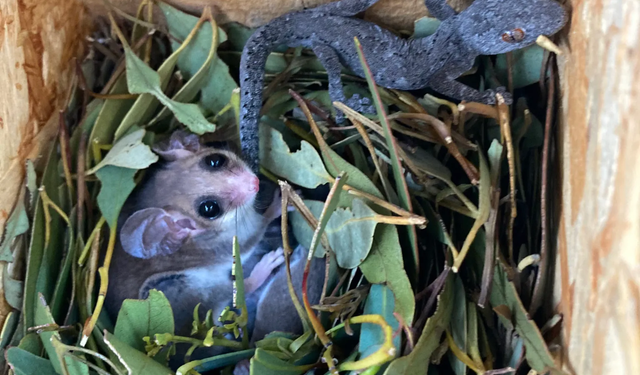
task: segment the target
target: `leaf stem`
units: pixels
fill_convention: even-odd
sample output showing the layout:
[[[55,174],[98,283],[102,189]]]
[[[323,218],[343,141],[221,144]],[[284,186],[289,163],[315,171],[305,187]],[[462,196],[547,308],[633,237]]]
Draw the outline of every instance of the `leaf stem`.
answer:
[[[477,374],[485,374],[484,364],[477,364],[464,352],[460,349],[454,341],[448,329],[447,328],[446,334],[448,345],[451,351],[456,357],[458,359]]]
[[[497,121],[499,120],[499,115],[496,109],[496,107],[488,105],[482,103],[472,102],[466,102],[462,101],[458,106],[458,110],[463,114],[469,113],[478,114],[488,118],[491,118]]]
[[[284,183],[280,184],[281,192],[281,229],[283,244],[286,274],[289,294],[300,318],[305,332],[309,331],[311,329],[310,322],[301,303],[296,293],[293,284],[290,263],[290,255],[293,253],[289,242],[288,223],[288,205],[290,194],[295,193],[288,184]]]
[[[379,325],[383,331],[384,337],[384,342],[378,350],[372,354],[364,358],[357,361],[350,361],[344,362],[338,366],[339,371],[354,371],[363,370],[375,366],[381,365],[389,361],[395,357],[396,353],[396,349],[393,343],[393,329],[385,320],[382,316],[375,314],[371,314],[367,315],[362,315],[351,318],[347,321],[351,324],[361,324],[366,323]],[[340,323],[326,332],[327,335],[331,334],[344,327],[345,327],[345,323]]]
[[[97,234],[102,228],[106,220],[104,216],[102,216],[91,233],[88,239],[78,260],[78,265],[83,266],[90,249]]]
[[[497,108],[499,115],[499,120],[502,133],[507,150],[507,157],[509,169],[510,201],[511,211],[508,232],[508,246],[509,262],[514,263],[513,244],[513,234],[515,218],[517,217],[516,194],[516,176],[514,158],[514,148],[510,125],[508,107],[505,103],[503,96],[499,93],[496,93],[497,104]]]
[[[376,170],[380,177],[380,180],[386,195],[387,199],[390,200],[392,196],[391,193],[391,189],[386,178],[384,178],[378,159],[375,154],[375,149],[371,140],[363,125],[359,121],[355,119],[351,119],[351,121],[358,132],[361,136],[370,154]]]
[[[71,155],[69,143],[70,142],[65,121],[65,111],[60,109],[59,114],[59,140],[61,156],[61,161],[63,168],[65,180],[68,190],[69,197],[69,201],[72,202],[73,201],[74,191],[73,183],[71,175]]]
[[[478,216],[475,221],[465,240],[458,256],[454,258],[452,269],[454,273],[458,272],[461,265],[477,233],[487,220],[490,212],[490,193],[491,183],[490,174],[486,159],[481,151],[478,153],[480,161],[479,201]]]
[[[115,246],[117,234],[117,227],[113,226],[110,231],[109,241],[103,265],[98,271],[100,275],[100,286],[99,293],[95,308],[93,313],[83,330],[80,346],[84,347],[97,321],[103,306],[107,291],[109,282],[108,277],[109,269]]]
[[[542,156],[542,171],[540,197],[540,206],[541,214],[540,218],[541,224],[540,251],[540,259],[538,271],[533,291],[531,304],[529,310],[530,316],[534,316],[537,309],[541,306],[544,292],[545,281],[546,277],[548,256],[547,252],[548,246],[548,234],[549,230],[547,212],[547,201],[549,158],[550,142],[554,111],[555,97],[555,55],[552,54],[548,61],[550,73],[548,86],[546,115]]]
[[[407,218],[411,218],[411,220],[415,221],[417,225],[426,225],[427,221],[426,218],[419,216],[408,211],[400,207],[388,202],[381,199],[373,195],[356,189],[350,186],[345,184],[343,188],[347,193],[361,198],[364,198],[379,206],[389,210],[398,215]]]
[[[338,371],[335,366],[338,361],[332,357],[332,342],[325,332],[324,327],[311,307],[308,296],[307,288],[311,262],[313,255],[330,217],[337,207],[339,194],[342,186],[346,181],[345,173],[341,172],[335,179],[335,181],[329,193],[320,216],[310,244],[302,280],[302,294],[304,306],[312,326],[325,349],[323,357],[329,367],[329,372],[333,375],[338,375]]]

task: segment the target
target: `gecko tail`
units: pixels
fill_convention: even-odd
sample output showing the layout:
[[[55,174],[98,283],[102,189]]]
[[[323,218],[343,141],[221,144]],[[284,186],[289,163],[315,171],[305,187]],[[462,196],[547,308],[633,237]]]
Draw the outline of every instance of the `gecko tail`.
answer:
[[[240,82],[240,136],[242,155],[244,159],[253,172],[257,174],[259,170],[259,133],[258,128],[260,120],[260,112],[262,107],[265,67],[267,59],[272,50],[285,41],[284,31],[287,27],[276,20],[257,29],[249,39],[244,47],[241,58],[239,76]]]

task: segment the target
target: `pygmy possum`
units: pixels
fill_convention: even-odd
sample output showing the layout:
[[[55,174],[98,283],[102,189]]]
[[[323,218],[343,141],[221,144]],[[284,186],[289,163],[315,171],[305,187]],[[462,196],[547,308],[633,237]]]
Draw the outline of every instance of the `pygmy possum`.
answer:
[[[198,136],[182,131],[175,131],[169,139],[154,146],[154,151],[161,156],[161,161],[152,166],[123,208],[118,224],[118,239],[109,273],[110,286],[106,296],[106,310],[114,320],[125,299],[145,299],[151,289],[161,290],[170,302],[173,311],[177,336],[189,336],[192,326],[194,308],[198,303],[202,303],[201,314],[212,308],[215,318],[232,302],[233,294],[232,263],[232,243],[234,235],[238,238],[245,278],[244,282],[249,310],[249,332],[252,343],[275,330],[302,334],[302,325],[289,295],[284,267],[279,267],[284,261],[282,248],[272,251],[265,249],[263,238],[269,224],[281,215],[281,200],[277,191],[270,204],[259,207],[256,198],[260,189],[259,179],[235,153],[228,149],[211,147],[202,144]],[[312,277],[309,284],[309,292],[313,302],[318,303],[324,279],[324,260],[318,259],[312,262]],[[291,268],[294,284],[300,286],[305,263],[304,249],[297,249],[293,255]],[[191,359],[202,358],[223,352],[222,348],[204,348],[196,350]],[[178,354],[171,363],[171,368],[179,365],[186,350],[178,347]]]

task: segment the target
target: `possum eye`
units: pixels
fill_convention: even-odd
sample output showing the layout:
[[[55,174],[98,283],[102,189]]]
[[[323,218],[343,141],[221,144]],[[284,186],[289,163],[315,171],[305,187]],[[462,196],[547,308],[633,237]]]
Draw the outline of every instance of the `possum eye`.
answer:
[[[525,32],[521,29],[520,28],[516,28],[514,29],[506,32],[502,34],[502,37],[503,41],[510,43],[514,43],[519,42],[523,40],[525,36]]]
[[[209,219],[215,219],[221,214],[222,210],[218,203],[214,200],[205,200],[200,203],[198,207],[198,214],[203,217]]]
[[[207,169],[214,170],[218,169],[222,167],[226,164],[227,160],[227,159],[224,155],[215,153],[213,154],[207,155],[203,160],[204,167]]]

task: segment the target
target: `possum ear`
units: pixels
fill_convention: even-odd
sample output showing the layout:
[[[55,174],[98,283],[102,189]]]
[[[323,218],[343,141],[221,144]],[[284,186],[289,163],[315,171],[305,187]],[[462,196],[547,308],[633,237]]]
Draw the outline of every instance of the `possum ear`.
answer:
[[[149,208],[137,211],[126,220],[120,232],[120,241],[124,251],[133,256],[139,258],[148,259],[157,256],[165,256],[177,252],[188,239],[188,238],[201,232],[194,220],[182,214],[175,212],[169,212],[159,208]]]
[[[201,150],[201,146],[200,141],[197,135],[180,130],[173,132],[170,138],[153,146],[153,150],[163,158],[168,161],[172,161],[191,156]]]

